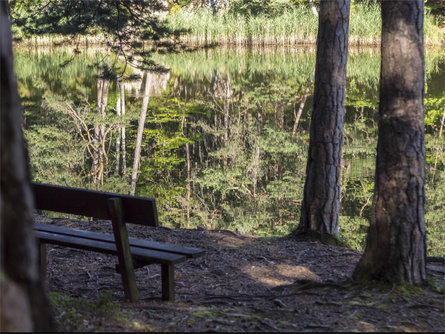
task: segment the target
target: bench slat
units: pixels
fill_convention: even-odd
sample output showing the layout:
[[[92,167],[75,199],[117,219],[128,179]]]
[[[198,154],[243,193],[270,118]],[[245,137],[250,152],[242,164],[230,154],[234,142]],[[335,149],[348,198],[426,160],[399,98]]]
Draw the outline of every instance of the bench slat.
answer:
[[[112,243],[107,242],[64,235],[35,230],[36,237],[42,241],[40,242],[69,247],[100,252],[115,255],[117,254],[116,245]],[[137,247],[130,247],[131,253],[134,258],[141,261],[153,262],[163,264],[174,264],[182,262],[186,260],[186,257],[182,255],[169,253]]]
[[[184,255],[188,258],[196,258],[203,255],[205,251],[197,248],[181,246],[176,245],[138,239],[134,238],[129,238],[130,246],[134,246],[144,248],[162,251],[166,251],[178,254]],[[34,223],[34,229],[36,230],[49,232],[88,239],[114,243],[114,236],[105,234],[82,230],[62,227],[54,225]]]
[[[158,226],[158,220],[155,199],[133,196],[82,189],[65,187],[53,185],[31,182],[31,187],[34,193],[35,205],[36,209],[67,213],[72,214],[98,218],[99,219],[111,219],[108,210],[107,202],[111,198],[120,198],[122,202],[125,222],[150,226]]]

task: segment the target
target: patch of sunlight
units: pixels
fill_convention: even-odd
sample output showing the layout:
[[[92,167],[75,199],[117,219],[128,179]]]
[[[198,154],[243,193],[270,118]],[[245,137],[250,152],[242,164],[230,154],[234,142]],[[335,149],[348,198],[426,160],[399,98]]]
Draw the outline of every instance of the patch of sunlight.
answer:
[[[270,265],[270,264],[264,265],[247,265],[242,268],[242,271],[247,275],[251,277],[251,279],[261,283],[270,287],[274,287],[293,283],[297,280],[303,280],[301,279],[319,281],[320,277],[307,268],[303,266],[283,264]]]

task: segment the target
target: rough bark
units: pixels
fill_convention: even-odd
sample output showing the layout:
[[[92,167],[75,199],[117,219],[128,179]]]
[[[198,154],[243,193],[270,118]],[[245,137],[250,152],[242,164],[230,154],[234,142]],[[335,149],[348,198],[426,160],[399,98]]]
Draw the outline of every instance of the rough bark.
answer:
[[[354,279],[373,279],[408,282],[412,284],[424,284],[426,277],[426,239],[424,217],[425,192],[424,188],[425,176],[424,123],[424,91],[423,0],[411,1],[382,1],[382,32],[379,123],[373,213],[368,232],[366,249],[353,274]]]
[[[303,200],[300,221],[296,234],[310,234],[316,236],[329,234],[338,235],[338,226],[340,206],[340,183],[341,159],[344,117],[344,102],[345,98],[349,16],[349,0],[337,0],[333,1],[320,1],[319,27],[317,41],[317,52],[313,106],[310,129],[310,139]]]
[[[0,132],[0,144],[1,148],[0,163],[0,181],[1,189],[0,193],[1,265],[0,269],[1,305],[0,311],[1,331],[25,330],[50,331],[54,329],[54,325],[50,312],[50,307],[38,269],[37,247],[33,232],[32,221],[33,199],[29,183],[30,179],[22,130],[22,113],[13,66],[12,42],[8,14],[8,2],[0,1],[0,71],[1,75],[0,100],[1,125]]]
[[[141,113],[139,118],[137,134],[135,149],[132,174],[131,181],[131,187],[130,194],[133,195],[135,194],[138,170],[140,165],[141,151],[143,133],[148,105],[149,100],[150,96],[150,89],[152,81],[152,76],[153,76],[151,72],[147,72],[146,77]]]

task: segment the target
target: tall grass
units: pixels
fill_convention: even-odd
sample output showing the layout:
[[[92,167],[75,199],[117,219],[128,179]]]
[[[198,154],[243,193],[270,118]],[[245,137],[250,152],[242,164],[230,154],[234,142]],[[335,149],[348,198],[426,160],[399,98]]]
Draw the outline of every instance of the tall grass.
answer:
[[[189,32],[183,36],[183,41],[194,44],[201,44],[205,43],[209,44],[216,43],[236,45],[242,46],[247,45],[270,45],[274,44],[287,45],[314,43],[316,39],[318,20],[311,12],[309,8],[305,6],[300,6],[286,10],[281,16],[270,18],[263,16],[249,17],[233,14],[219,15],[213,16],[210,10],[202,9],[192,13],[185,10],[179,11],[169,16],[168,20],[170,27],[180,29],[188,30]]]
[[[303,44],[315,44],[318,28],[318,18],[313,14],[308,6],[302,4],[285,10],[281,15],[274,17],[268,17],[264,15],[247,17],[235,14],[213,15],[211,11],[204,9],[193,12],[183,9],[168,16],[168,23],[171,28],[183,29],[189,31],[182,36],[182,41],[192,44],[221,44],[241,46],[250,45],[282,45],[287,46]],[[376,45],[380,44],[381,24],[381,13],[379,4],[372,2],[355,3],[351,9],[349,32],[349,45]],[[434,17],[426,12],[424,29],[425,35],[425,44],[440,45],[445,44],[445,37]]]

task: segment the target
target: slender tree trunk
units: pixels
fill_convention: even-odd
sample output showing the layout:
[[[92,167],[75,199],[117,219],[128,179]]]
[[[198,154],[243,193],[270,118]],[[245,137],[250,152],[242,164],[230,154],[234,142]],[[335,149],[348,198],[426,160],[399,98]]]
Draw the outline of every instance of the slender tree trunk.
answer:
[[[328,234],[338,235],[339,228],[341,165],[344,116],[344,106],[346,82],[346,71],[348,44],[349,0],[336,0],[334,1],[321,1],[320,5],[319,26],[317,41],[317,54],[315,74],[315,82],[312,117],[310,128],[310,139],[303,200],[301,211],[300,223],[296,232],[298,234],[310,234],[316,236]]]
[[[436,174],[437,168],[437,164],[440,151],[439,146],[436,151],[436,153],[434,165],[433,169],[434,171],[432,179],[432,182],[434,182],[434,179]],[[441,122],[441,124],[439,132],[439,139],[441,138],[445,122],[445,105],[444,107],[443,114]]]
[[[190,204],[191,196],[191,163],[190,144],[186,142],[185,146],[186,160],[187,175],[186,176],[187,180],[186,187],[187,193],[186,210],[186,228],[190,228],[190,224],[191,202]],[[186,113],[184,109],[184,113],[182,118],[181,131],[181,135],[185,137],[187,137],[186,123]]]
[[[230,107],[231,91],[231,87],[230,74],[227,74],[225,89],[224,108],[223,107],[224,113],[224,126],[225,130],[224,139],[224,146],[227,145],[229,137],[230,121],[229,115]],[[223,165],[227,167],[228,160],[226,155],[223,159]]]
[[[120,126],[117,134],[116,143],[116,171],[118,175],[120,172],[121,151],[122,153],[122,175],[125,175],[126,171],[126,159],[125,136],[125,126]],[[118,96],[116,106],[116,112],[119,117],[120,121],[123,122],[125,114],[125,97],[124,86],[121,78],[117,83],[117,90]]]
[[[302,113],[303,112],[306,101],[309,94],[309,92],[313,82],[313,80],[311,79],[305,91],[302,99],[300,103],[298,111],[295,115],[295,119],[292,131],[292,133],[291,137],[294,138],[295,138],[296,132]]]
[[[120,159],[121,139],[121,133],[122,132],[118,131],[116,139],[116,173],[119,174],[120,166]],[[122,119],[121,114],[121,104],[120,89],[121,85],[120,84],[121,80],[118,80],[117,85],[117,90],[118,96],[116,106],[116,112],[119,119]]]
[[[105,124],[94,124],[94,132],[93,143],[94,147],[93,156],[93,166],[92,170],[93,176],[93,183],[96,184],[99,180],[103,187],[103,176],[106,157],[105,146]],[[99,78],[97,85],[97,110],[100,115],[104,120],[106,116],[106,110],[108,102],[109,88],[110,81],[105,78]]]
[[[262,109],[260,105],[258,105],[257,110],[257,126],[255,140],[255,146],[254,159],[252,169],[253,199],[256,206],[256,197],[257,191],[258,177],[260,166],[260,158],[261,154],[259,142],[262,126]]]
[[[12,42],[8,14],[8,2],[0,1],[0,69],[1,75],[0,98],[0,144],[1,148],[0,157],[0,225],[1,233],[0,246],[1,252],[0,281],[0,331],[51,331],[55,329],[54,323],[51,316],[49,302],[44,287],[38,266],[38,250],[33,230],[33,197],[29,184],[30,178],[24,140],[22,130],[22,113],[13,66]]]
[[[126,154],[125,129],[126,131],[125,126],[121,126],[121,135],[122,141],[121,139],[122,147],[122,175],[125,176],[126,174]],[[122,117],[124,120],[126,111],[125,108],[125,89],[123,81],[121,81],[120,84],[120,93],[121,109],[120,107]]]
[[[373,212],[368,233],[365,251],[354,272],[353,279],[381,279],[393,281],[404,281],[414,284],[423,284],[426,279],[426,239],[424,215],[425,189],[424,108],[424,68],[423,25],[424,5],[423,0],[403,1],[382,1],[382,33],[379,119],[375,186],[373,204]]]
[[[143,134],[145,123],[146,116],[150,95],[150,88],[152,84],[152,73],[147,70],[146,75],[144,93],[143,97],[141,113],[139,118],[137,134],[135,149],[132,174],[131,181],[131,189],[130,194],[135,196],[135,191],[136,187],[138,170],[140,166],[141,150]]]
[[[440,130],[439,131],[439,138],[441,138],[443,130],[445,123],[445,105],[444,107],[443,114],[441,122]]]
[[[229,113],[230,107],[231,89],[231,85],[230,74],[227,74],[227,76],[225,88],[224,111],[224,126],[226,131],[224,137],[226,143],[228,141],[229,133]]]

